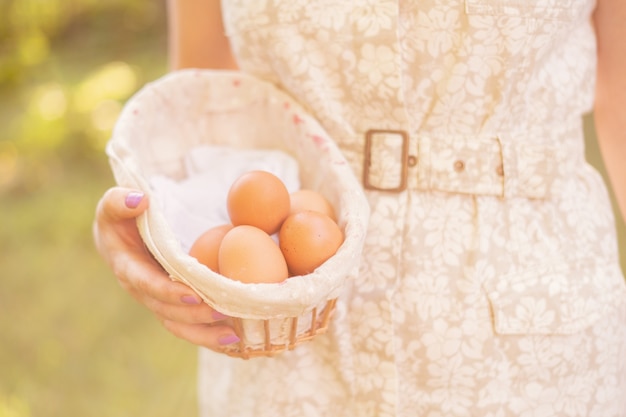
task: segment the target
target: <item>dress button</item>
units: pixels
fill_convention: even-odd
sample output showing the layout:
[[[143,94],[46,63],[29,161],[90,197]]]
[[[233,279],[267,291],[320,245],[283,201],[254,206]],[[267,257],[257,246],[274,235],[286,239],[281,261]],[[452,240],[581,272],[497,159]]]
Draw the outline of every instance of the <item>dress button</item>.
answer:
[[[416,156],[412,155],[409,155],[407,159],[407,165],[410,167],[414,167],[417,163],[418,160]]]
[[[497,175],[501,177],[504,176],[504,171],[503,166],[504,165],[500,164],[496,167],[496,171]]]
[[[465,166],[464,162],[461,160],[457,160],[454,164],[454,170],[457,172],[461,172],[464,170]]]

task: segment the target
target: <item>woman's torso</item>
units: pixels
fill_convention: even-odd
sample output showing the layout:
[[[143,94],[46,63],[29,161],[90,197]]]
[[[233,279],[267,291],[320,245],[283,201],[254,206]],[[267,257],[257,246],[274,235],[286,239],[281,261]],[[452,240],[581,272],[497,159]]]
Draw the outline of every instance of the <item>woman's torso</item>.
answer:
[[[595,42],[590,18],[594,0],[512,0],[344,1],[230,0],[223,3],[226,28],[242,70],[277,84],[306,106],[341,147],[359,177],[367,166],[367,188],[393,188],[367,191],[372,213],[360,274],[340,300],[331,333],[279,357],[246,362],[226,361],[205,351],[202,356],[201,381],[236,385],[217,398],[201,386],[201,400],[234,414],[255,410],[255,415],[331,415],[354,416],[412,415],[516,415],[540,411],[557,416],[617,415],[626,404],[600,400],[601,391],[626,389],[626,365],[613,362],[623,351],[605,352],[626,334],[623,279],[619,270],[611,209],[602,180],[585,162],[580,116],[592,108],[595,71]]]

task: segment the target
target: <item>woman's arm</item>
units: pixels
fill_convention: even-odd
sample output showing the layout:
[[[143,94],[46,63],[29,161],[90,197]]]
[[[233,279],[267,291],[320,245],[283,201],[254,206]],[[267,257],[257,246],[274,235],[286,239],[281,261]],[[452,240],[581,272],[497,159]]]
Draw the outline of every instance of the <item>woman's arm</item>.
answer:
[[[594,14],[594,21],[598,43],[598,67],[594,113],[595,122],[599,145],[612,187],[624,221],[626,221],[626,47],[624,43],[626,39],[626,0],[598,0],[597,8]]]
[[[222,21],[220,0],[168,0],[168,34],[170,65],[170,69],[193,68],[237,69],[237,65],[231,51],[228,39],[224,32],[224,26]]]

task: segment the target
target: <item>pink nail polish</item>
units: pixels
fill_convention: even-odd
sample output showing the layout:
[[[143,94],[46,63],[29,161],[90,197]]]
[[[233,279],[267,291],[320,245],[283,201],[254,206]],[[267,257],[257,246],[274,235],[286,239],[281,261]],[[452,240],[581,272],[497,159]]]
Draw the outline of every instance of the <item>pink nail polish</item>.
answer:
[[[199,304],[202,302],[201,301],[198,297],[191,295],[186,295],[181,297],[181,301],[186,304],[195,305]]]
[[[141,192],[129,192],[125,199],[125,205],[129,208],[133,209],[137,207],[141,202],[144,196],[145,195]]]
[[[225,336],[224,336],[218,339],[218,343],[221,345],[228,345],[239,342],[240,340],[241,339],[234,334],[231,335]]]
[[[223,314],[217,311],[214,311],[212,314],[212,318],[215,320],[224,320],[230,317],[228,316]]]

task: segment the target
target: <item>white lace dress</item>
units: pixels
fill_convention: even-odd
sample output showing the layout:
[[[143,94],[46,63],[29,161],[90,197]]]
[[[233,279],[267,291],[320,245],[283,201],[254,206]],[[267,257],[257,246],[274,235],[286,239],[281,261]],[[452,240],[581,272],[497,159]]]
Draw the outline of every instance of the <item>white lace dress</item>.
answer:
[[[230,0],[222,2],[226,27],[242,70],[277,84],[309,109],[339,144],[359,176],[363,175],[371,208],[371,219],[360,275],[340,297],[330,333],[274,358],[240,360],[201,350],[199,391],[202,416],[335,416],[626,417],[626,287],[619,267],[613,216],[602,178],[585,162],[581,115],[592,108],[595,71],[595,38],[590,18],[594,0]]]

